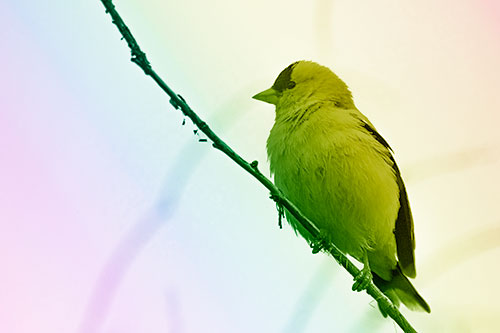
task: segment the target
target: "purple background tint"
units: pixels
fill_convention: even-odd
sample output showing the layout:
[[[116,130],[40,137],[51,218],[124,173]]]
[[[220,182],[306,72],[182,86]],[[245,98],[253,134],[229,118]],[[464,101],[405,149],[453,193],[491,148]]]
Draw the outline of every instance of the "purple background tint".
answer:
[[[326,256],[310,254],[308,247],[287,227],[279,231],[275,208],[264,189],[223,155],[192,135],[193,126],[169,106],[168,99],[129,59],[129,51],[99,1],[60,1],[38,2],[19,0],[0,3],[1,64],[0,95],[0,331],[7,332],[251,332],[394,331],[392,322],[381,318],[369,296],[350,292],[351,278]],[[500,295],[490,284],[498,271],[500,228],[497,210],[499,194],[499,121],[500,9],[496,1],[424,1],[416,3],[345,1],[262,1],[175,2],[151,1],[117,1],[116,5],[156,69],[227,142],[249,160],[257,159],[266,175],[265,139],[273,121],[272,107],[250,100],[250,96],[270,86],[281,69],[297,59],[311,59],[333,68],[351,87],[356,103],[391,144],[406,181],[416,225],[418,279],[414,283],[433,308],[431,316],[402,310],[419,331],[490,331],[500,309],[495,301]]]

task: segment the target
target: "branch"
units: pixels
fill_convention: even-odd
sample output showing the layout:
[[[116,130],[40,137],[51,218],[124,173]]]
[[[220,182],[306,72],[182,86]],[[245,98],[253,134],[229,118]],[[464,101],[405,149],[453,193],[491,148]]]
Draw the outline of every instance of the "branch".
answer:
[[[111,0],[101,0],[108,14],[112,17],[114,23],[127,43],[131,51],[131,61],[135,63],[143,70],[145,74],[151,77],[170,98],[170,102],[174,108],[179,110],[193,122],[212,142],[213,147],[219,150],[225,154],[254,177],[270,191],[270,196],[276,203],[279,207],[283,207],[298,220],[301,225],[310,233],[313,238],[317,240],[313,247],[313,253],[317,253],[321,250],[327,252],[354,277],[358,276],[360,271],[334,244],[326,240],[322,235],[319,229],[288,199],[283,194],[274,184],[259,171],[257,161],[247,162],[214,133],[210,128],[190,107],[182,97],[174,92],[160,77],[152,68],[145,54],[140,48],[137,42],[124,22],[116,10]],[[399,325],[404,332],[416,332],[406,319],[385,295],[371,282],[365,291],[376,300],[381,308]]]

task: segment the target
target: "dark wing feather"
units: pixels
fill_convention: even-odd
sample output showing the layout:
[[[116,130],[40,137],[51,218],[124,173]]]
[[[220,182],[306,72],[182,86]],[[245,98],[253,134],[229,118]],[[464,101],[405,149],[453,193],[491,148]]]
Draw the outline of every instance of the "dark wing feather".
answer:
[[[394,231],[397,247],[397,254],[400,265],[403,272],[406,276],[413,278],[416,276],[414,253],[415,246],[413,222],[412,214],[410,208],[406,190],[398,167],[391,153],[389,152],[391,160],[393,163],[392,167],[396,176],[396,179],[399,190],[399,199],[400,205]],[[371,126],[367,123],[363,121],[363,128],[367,130],[376,140],[389,150],[392,151],[392,149],[382,136]]]

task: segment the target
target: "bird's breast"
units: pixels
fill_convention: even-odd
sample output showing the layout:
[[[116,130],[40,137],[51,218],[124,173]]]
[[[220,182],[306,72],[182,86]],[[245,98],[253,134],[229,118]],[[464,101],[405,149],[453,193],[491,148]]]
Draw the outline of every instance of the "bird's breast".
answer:
[[[293,203],[321,229],[327,231],[339,248],[356,257],[360,254],[363,248],[372,248],[378,243],[382,243],[392,237],[399,204],[399,192],[388,157],[376,148],[379,144],[370,135],[362,130],[348,114],[325,112],[321,111],[297,126],[290,122],[276,122],[271,130],[267,143],[268,156],[275,183]],[[292,226],[300,231],[294,219],[290,217]]]

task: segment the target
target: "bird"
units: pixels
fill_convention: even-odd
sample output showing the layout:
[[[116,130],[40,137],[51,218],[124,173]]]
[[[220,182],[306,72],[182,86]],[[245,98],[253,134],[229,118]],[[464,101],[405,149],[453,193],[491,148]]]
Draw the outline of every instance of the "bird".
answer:
[[[275,120],[266,143],[271,175],[277,188],[310,219],[328,241],[333,243],[344,253],[350,255],[363,264],[360,274],[354,278],[353,290],[360,291],[366,289],[371,280],[398,308],[402,302],[410,310],[430,312],[430,307],[407,278],[416,278],[414,224],[406,189],[399,169],[394,158],[392,149],[367,118],[355,106],[352,95],[347,85],[330,69],[312,61],[302,60],[289,64],[277,77],[272,87],[255,95],[254,99],[275,105]],[[285,209],[285,218],[294,230],[312,246],[318,241]]]

